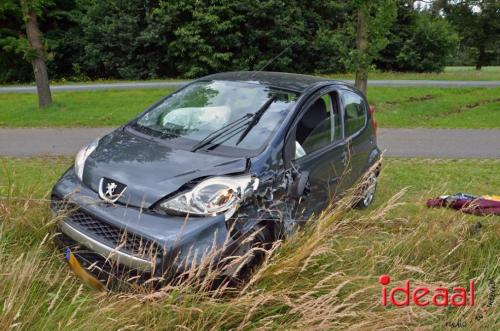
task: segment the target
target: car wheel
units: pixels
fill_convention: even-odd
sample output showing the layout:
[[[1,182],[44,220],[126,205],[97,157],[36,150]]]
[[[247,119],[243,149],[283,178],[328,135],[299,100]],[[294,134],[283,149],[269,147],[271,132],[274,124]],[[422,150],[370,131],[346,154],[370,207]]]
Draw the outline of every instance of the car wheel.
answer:
[[[265,226],[262,225],[257,227],[250,232],[244,235],[242,242],[231,255],[237,257],[246,257],[241,263],[232,265],[224,271],[224,276],[231,284],[236,286],[239,284],[245,283],[252,275],[259,266],[264,262],[265,254],[260,248],[264,249],[268,249],[272,243],[272,238],[271,231]],[[251,241],[245,239],[252,237]],[[247,253],[253,249],[253,251],[249,254]]]
[[[363,185],[361,196],[360,200],[356,203],[355,207],[359,209],[363,209],[369,207],[372,203],[374,199],[376,191],[377,183],[377,175],[374,173],[370,173],[370,174]]]

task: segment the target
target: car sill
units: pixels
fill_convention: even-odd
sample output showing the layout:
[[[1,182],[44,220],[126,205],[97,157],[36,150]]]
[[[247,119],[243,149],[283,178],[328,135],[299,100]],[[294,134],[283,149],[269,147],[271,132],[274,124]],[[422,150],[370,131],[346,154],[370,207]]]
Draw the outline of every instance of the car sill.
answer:
[[[109,259],[118,263],[137,270],[149,272],[153,270],[153,262],[130,255],[103,244],[77,230],[62,220],[60,223],[60,228],[63,233],[84,246]]]

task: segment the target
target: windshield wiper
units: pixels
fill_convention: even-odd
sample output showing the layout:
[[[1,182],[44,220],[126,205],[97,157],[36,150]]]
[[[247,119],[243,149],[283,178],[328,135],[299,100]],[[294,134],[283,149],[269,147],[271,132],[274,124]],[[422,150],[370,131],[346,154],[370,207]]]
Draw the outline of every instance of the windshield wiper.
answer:
[[[165,131],[158,130],[153,128],[142,125],[137,122],[130,124],[126,127],[132,128],[132,129],[147,135],[151,137],[162,139],[169,138],[178,138],[179,136],[177,134]]]
[[[277,98],[276,94],[269,99],[254,113],[250,113],[246,114],[238,119],[219,129],[211,133],[206,137],[198,143],[192,147],[191,152],[194,152],[204,147],[213,143],[214,141],[224,137],[227,138],[216,144],[215,143],[213,148],[218,146],[222,143],[230,139],[238,133],[241,129],[246,128],[239,138],[236,144],[237,145],[244,139],[249,132],[258,122],[264,113],[269,107]]]
[[[253,115],[250,122],[245,130],[241,135],[236,143],[237,146],[247,135],[253,127],[257,124],[264,113],[277,98],[277,95],[274,95],[264,103]]]
[[[244,115],[238,119],[230,123],[211,133],[206,137],[192,147],[191,152],[194,152],[212,143],[217,139],[229,134],[236,132],[240,130],[245,126],[247,122],[253,115],[249,113]]]

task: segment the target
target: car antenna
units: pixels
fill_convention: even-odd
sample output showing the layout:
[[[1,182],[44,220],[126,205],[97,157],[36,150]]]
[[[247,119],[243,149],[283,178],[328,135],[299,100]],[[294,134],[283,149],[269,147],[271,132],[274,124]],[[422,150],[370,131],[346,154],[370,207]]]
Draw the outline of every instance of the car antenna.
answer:
[[[259,72],[262,71],[276,60],[282,55],[289,49],[297,43],[295,40],[294,42],[293,42],[282,50],[281,52],[274,57],[263,66],[259,69],[255,71],[254,72],[250,78],[253,78],[254,75]]]

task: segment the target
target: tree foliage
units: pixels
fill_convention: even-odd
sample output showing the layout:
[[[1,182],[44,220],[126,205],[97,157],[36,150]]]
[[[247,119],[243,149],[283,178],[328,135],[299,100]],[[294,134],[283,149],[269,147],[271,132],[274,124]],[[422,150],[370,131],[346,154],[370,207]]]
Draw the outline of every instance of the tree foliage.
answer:
[[[49,106],[52,102],[52,98],[49,83],[47,64],[47,48],[42,39],[39,23],[39,18],[42,14],[44,9],[52,4],[54,0],[4,0],[0,5],[0,18],[6,21],[6,26],[0,30],[0,46],[4,52],[10,52],[10,56],[18,57],[26,61],[31,63],[33,75],[35,79],[38,93],[39,107],[41,108]],[[4,77],[8,78],[11,75],[16,75],[16,71],[10,70],[5,73],[0,75],[0,79]],[[8,56],[0,56],[0,63],[9,59]],[[8,19],[12,18],[12,22]]]
[[[356,70],[362,64],[365,68],[373,63],[381,69],[419,71],[440,71],[456,47],[456,36],[452,27],[436,14],[415,9],[409,0],[346,1],[342,0],[315,1],[311,0],[142,0],[55,0],[37,9],[41,13],[39,23],[45,45],[50,75],[54,78],[86,79],[107,78],[141,79],[160,77],[196,77],[213,72],[233,70],[270,70],[309,73],[343,72]],[[0,81],[28,81],[33,79],[29,63],[29,49],[23,30],[23,21],[13,0],[3,0],[0,9]],[[368,18],[368,51],[361,55],[355,46],[357,10],[361,4],[366,5]]]
[[[61,77],[71,74],[69,70],[64,70],[66,51],[69,43],[65,42],[67,28],[74,25],[68,17],[69,11],[75,4],[70,0],[39,0],[33,1],[3,0],[0,5],[0,82],[21,81],[29,81],[33,79],[33,71],[30,62],[37,54],[30,46],[26,35],[25,22],[21,6],[22,1],[27,5],[27,9],[33,9],[39,17],[39,26],[43,34],[43,42],[45,49],[45,59],[48,63],[53,77]]]
[[[461,52],[471,57],[472,62],[476,65],[476,69],[481,69],[482,66],[489,64],[498,64],[500,60],[500,2],[497,0],[440,0],[434,4],[434,10],[441,11],[446,18],[454,27],[459,33],[461,41]]]
[[[86,6],[81,2],[78,22],[81,47],[81,62],[90,77],[105,77],[142,78],[161,76],[177,76],[194,77],[222,70],[248,70],[260,68],[284,50],[282,55],[270,64],[268,69],[298,71],[345,71],[341,57],[335,51],[345,43],[338,29],[347,23],[346,4],[335,1],[319,3],[314,1],[246,0],[233,1],[229,0],[211,1],[184,0],[141,3],[129,0],[113,0],[107,1],[87,0]]]
[[[412,6],[407,0],[399,0],[396,21],[390,28],[390,32],[389,37],[390,41],[387,45],[381,52],[379,57],[376,61],[377,66],[383,70],[404,71],[431,72],[437,72],[441,71],[455,53],[458,45],[458,36],[452,27],[444,18],[433,15],[428,11],[420,11]]]
[[[353,4],[356,21],[355,32],[356,30],[355,43],[355,48],[351,51],[350,56],[352,67],[356,74],[355,79],[355,86],[366,94],[367,90],[367,83],[369,67],[373,60],[378,57],[379,52],[386,47],[388,41],[387,37],[389,29],[394,20],[396,12],[396,8],[393,0],[355,0]]]
[[[10,0],[6,0],[0,3],[0,48],[3,52],[0,52],[0,81],[10,81],[15,80],[19,77],[27,78],[31,76],[31,67],[27,61],[29,50],[29,43],[24,32],[22,32],[24,23],[22,19],[22,15],[19,1]]]

